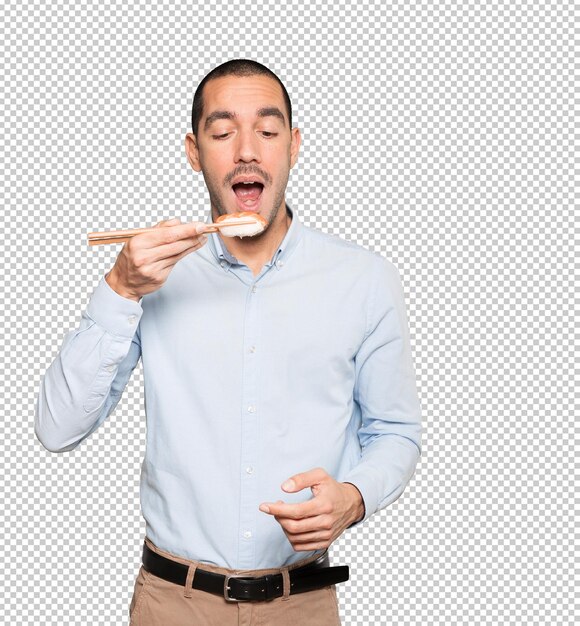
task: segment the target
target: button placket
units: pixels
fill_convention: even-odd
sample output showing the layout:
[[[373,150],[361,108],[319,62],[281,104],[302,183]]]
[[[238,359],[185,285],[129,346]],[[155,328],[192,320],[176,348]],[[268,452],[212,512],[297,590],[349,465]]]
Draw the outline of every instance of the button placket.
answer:
[[[256,468],[259,410],[257,344],[258,346],[260,290],[254,282],[248,287],[244,320],[243,359],[241,421],[241,450],[240,465],[241,487],[239,527],[240,538],[238,559],[240,569],[254,569],[254,563],[256,534],[256,524],[258,513],[256,504],[258,483],[256,479]]]

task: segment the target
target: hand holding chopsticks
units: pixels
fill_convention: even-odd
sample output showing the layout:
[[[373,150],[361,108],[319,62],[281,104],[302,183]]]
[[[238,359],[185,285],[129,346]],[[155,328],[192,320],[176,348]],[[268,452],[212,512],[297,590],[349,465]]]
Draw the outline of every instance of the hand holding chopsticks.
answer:
[[[212,231],[212,225],[201,222],[190,222],[182,224],[178,218],[161,222],[154,227],[127,231],[115,231],[104,233],[92,233],[93,237],[98,234],[97,243],[118,243],[124,240],[128,242],[119,252],[114,266],[105,278],[110,287],[121,296],[137,301],[143,296],[157,290],[163,285],[174,266],[180,259],[202,247],[207,242],[207,236],[203,233]]]

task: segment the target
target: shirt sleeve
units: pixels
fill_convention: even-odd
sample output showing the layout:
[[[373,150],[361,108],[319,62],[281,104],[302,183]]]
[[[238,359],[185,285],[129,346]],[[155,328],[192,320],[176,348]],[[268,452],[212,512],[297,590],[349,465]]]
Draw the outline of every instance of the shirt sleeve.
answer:
[[[355,525],[363,522],[377,511],[392,503],[400,496],[413,474],[421,452],[421,410],[417,391],[403,291],[398,269],[381,256],[375,275],[365,337],[355,358],[355,377],[354,399],[361,409],[361,421],[358,433],[361,449],[359,461],[344,477],[342,481],[352,483],[361,493],[365,508],[364,516]]]
[[[140,303],[121,296],[111,288],[103,276],[91,297],[78,327],[67,334],[56,357],[47,370],[41,382],[37,397],[35,415],[35,434],[44,447],[51,452],[61,452],[72,450],[100,426],[117,405],[131,374],[141,355],[141,350],[138,327],[143,311]]]

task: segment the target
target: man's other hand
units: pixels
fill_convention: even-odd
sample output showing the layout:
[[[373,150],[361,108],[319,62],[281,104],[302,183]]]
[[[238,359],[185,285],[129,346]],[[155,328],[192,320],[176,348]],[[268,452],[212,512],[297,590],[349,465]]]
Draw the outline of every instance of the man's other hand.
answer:
[[[333,541],[340,536],[345,529],[364,517],[365,511],[363,499],[357,488],[350,483],[342,483],[337,481],[322,468],[318,468],[297,474],[283,483],[282,489],[290,494],[310,487],[314,497],[306,502],[292,504],[279,501],[275,503],[262,503],[259,508],[263,512],[273,515],[282,527],[295,551],[310,551],[328,548]]]

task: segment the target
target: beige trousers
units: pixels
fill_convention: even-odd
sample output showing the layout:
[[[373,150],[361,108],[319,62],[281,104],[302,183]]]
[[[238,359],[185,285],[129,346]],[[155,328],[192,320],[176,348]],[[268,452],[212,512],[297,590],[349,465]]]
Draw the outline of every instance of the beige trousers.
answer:
[[[280,569],[242,570],[232,570],[182,558],[158,548],[146,537],[148,547],[159,554],[189,566],[188,579],[183,587],[148,573],[141,565],[135,584],[130,609],[130,626],[340,626],[335,585],[299,594],[288,595],[268,601],[252,602],[227,602],[224,598],[192,588],[191,584],[197,567],[225,575],[242,575],[259,576],[280,572]],[[289,566],[290,570],[315,559],[309,558]]]

